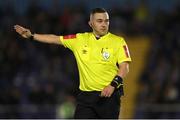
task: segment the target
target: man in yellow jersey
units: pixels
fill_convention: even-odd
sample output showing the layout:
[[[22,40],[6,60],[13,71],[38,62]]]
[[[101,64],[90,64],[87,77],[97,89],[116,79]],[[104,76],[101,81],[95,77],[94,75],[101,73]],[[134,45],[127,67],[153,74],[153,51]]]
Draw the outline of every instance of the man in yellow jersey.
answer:
[[[36,33],[32,34],[30,30],[18,25],[15,25],[14,28],[23,38],[28,38],[42,42],[55,44],[62,45],[66,48],[68,48],[73,52],[76,59],[79,72],[80,80],[80,87],[79,85],[80,92],[77,98],[77,104],[75,113],[74,118],[105,118],[118,119],[119,114],[120,110],[120,98],[123,93],[123,79],[129,71],[129,63],[131,60],[128,48],[126,43],[124,39],[109,32],[109,16],[106,10],[102,8],[96,8],[91,11],[90,17],[89,24],[92,29],[92,32],[79,33],[72,35],[60,36],[49,34],[38,34]]]

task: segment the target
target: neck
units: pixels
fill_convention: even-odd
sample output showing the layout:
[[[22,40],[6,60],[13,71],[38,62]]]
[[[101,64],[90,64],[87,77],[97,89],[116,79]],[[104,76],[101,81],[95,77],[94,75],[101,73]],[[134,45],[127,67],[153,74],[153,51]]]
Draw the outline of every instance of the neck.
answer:
[[[107,33],[103,35],[99,35],[94,32],[93,33],[96,38],[104,37],[103,36],[107,34]]]

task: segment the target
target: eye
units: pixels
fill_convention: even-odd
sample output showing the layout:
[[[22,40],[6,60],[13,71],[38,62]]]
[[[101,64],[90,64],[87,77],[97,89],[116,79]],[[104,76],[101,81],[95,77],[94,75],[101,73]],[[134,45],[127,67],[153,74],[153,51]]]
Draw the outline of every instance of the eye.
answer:
[[[99,19],[96,21],[99,23],[103,22],[103,20]]]

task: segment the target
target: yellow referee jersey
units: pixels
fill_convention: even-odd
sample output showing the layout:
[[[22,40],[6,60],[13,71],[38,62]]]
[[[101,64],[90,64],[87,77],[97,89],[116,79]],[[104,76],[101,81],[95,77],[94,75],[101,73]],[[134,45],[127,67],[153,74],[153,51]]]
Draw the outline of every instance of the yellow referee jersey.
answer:
[[[62,43],[65,47],[70,49],[73,52],[76,59],[78,68],[79,70],[80,84],[79,88],[83,91],[102,91],[102,89],[106,86],[110,84],[115,75],[117,75],[118,70],[117,63],[121,63],[125,61],[131,61],[131,60],[128,48],[126,43],[123,38],[110,33],[109,33],[97,40],[94,35],[94,34],[90,32],[85,32],[87,33],[78,33],[74,35],[60,36],[60,39]]]

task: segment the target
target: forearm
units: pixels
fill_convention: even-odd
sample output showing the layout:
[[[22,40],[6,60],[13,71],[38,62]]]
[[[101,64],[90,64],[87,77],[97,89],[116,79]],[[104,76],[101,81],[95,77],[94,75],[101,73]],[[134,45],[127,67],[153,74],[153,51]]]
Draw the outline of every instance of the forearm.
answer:
[[[33,34],[33,39],[37,41],[46,43],[55,44],[61,44],[59,37],[59,36],[51,34]]]
[[[124,95],[123,84],[123,78],[125,78],[129,71],[129,63],[128,62],[124,62],[120,64],[119,65],[119,70],[117,74],[114,78],[110,84],[111,87],[110,88],[112,87],[116,89],[119,89],[120,94],[123,95]]]
[[[111,83],[111,86],[115,87],[116,88],[117,88],[123,84],[123,78],[125,78],[129,71],[129,63],[128,62],[124,62],[120,64],[119,65],[119,69],[117,74],[114,78]]]
[[[117,75],[121,77],[121,78],[125,78],[127,75],[129,71],[129,63],[125,62],[123,64],[122,62],[119,66],[119,69]]]
[[[30,30],[19,25],[15,25],[14,28],[16,31],[16,32],[20,34],[23,38],[29,39],[33,38],[31,39],[41,42],[53,44],[61,44],[61,42],[59,36],[51,34],[32,34]]]

